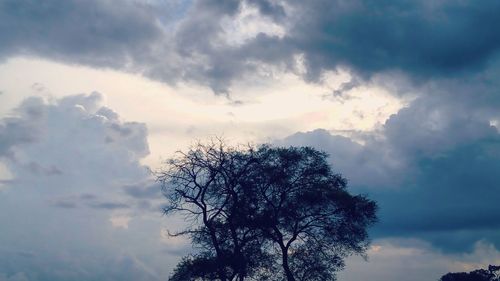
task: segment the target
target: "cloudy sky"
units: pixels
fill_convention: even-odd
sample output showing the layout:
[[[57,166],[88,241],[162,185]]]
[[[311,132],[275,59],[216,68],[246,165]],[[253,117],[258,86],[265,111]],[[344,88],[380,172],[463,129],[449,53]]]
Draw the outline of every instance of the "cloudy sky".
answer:
[[[197,140],[220,135],[232,143],[250,142],[313,146],[329,153],[333,169],[348,178],[352,192],[366,194],[380,205],[380,221],[371,231],[372,241],[368,261],[352,256],[338,280],[412,281],[435,280],[448,271],[465,271],[500,262],[500,28],[500,1],[322,0],[0,0],[0,281],[124,280],[165,281],[179,257],[191,250],[187,241],[167,237],[166,230],[180,228],[182,220],[162,216],[160,210],[164,201],[149,171],[159,169],[163,160]]]

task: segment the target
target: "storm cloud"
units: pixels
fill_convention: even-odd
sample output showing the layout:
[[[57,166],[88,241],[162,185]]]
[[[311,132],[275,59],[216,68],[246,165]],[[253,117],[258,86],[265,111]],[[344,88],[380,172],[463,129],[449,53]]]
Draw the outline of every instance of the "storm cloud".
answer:
[[[432,242],[439,248],[452,251],[461,251],[470,250],[473,244],[481,239],[485,239],[500,248],[500,241],[496,234],[500,228],[498,221],[498,215],[500,208],[496,202],[496,194],[500,193],[498,185],[500,178],[497,172],[500,161],[500,135],[497,128],[489,123],[492,116],[478,110],[466,110],[463,103],[454,104],[446,99],[432,99],[428,97],[415,101],[390,117],[379,131],[366,134],[359,140],[361,144],[350,138],[331,134],[323,129],[304,133],[297,133],[277,143],[284,145],[311,145],[328,152],[334,169],[347,177],[354,191],[369,194],[380,204],[380,224],[374,228],[375,237],[414,237]]]
[[[180,3],[175,1],[158,3],[153,1],[45,1],[42,6],[30,0],[8,1],[0,3],[0,56],[4,58],[15,55],[39,56],[60,61],[114,69],[143,74],[154,79],[171,83],[178,81],[192,81],[210,86],[216,93],[227,92],[234,80],[261,72],[260,63],[297,72],[296,57],[302,56],[305,69],[304,78],[317,81],[323,71],[345,69],[365,80],[381,72],[399,71],[418,81],[467,75],[485,69],[497,55],[500,45],[500,31],[494,27],[500,25],[497,15],[500,7],[497,1],[359,1],[270,1],[191,1]],[[237,26],[238,18],[249,11],[254,15],[242,26]],[[267,22],[258,27],[255,22]]]

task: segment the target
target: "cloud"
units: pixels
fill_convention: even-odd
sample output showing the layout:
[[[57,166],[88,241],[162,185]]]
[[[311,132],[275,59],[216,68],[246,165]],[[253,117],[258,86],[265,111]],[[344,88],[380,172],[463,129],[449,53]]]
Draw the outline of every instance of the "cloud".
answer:
[[[113,227],[118,228],[128,229],[128,225],[130,220],[131,220],[131,217],[127,216],[113,216],[110,218],[110,222],[111,222]]]
[[[138,177],[142,178],[147,173],[146,169],[139,164],[139,160],[149,153],[146,137],[147,131],[144,124],[133,122],[122,122],[114,112],[107,108],[101,106],[103,96],[98,93],[93,94],[72,96],[60,99],[54,104],[48,104],[39,98],[31,98],[21,104],[17,110],[18,116],[6,121],[14,120],[21,129],[17,132],[17,126],[5,131],[5,135],[10,136],[28,131],[32,136],[29,145],[25,145],[22,139],[11,145],[11,161],[7,163],[13,172],[37,174],[44,173],[47,177],[42,178],[47,181],[57,179],[58,183],[65,181],[64,185],[67,190],[83,182],[72,182],[72,176],[81,175],[87,173],[86,178],[93,181],[108,178],[111,174],[131,173],[122,180]],[[23,181],[28,181],[30,177],[23,177]]]
[[[54,59],[106,67],[125,68],[129,56],[136,56],[141,52],[145,51],[151,41],[160,36],[161,30],[155,20],[151,20],[153,12],[146,4],[141,4],[136,1],[128,1],[120,5],[115,1],[88,1],[84,2],[76,1],[46,1],[41,5],[35,1],[8,1],[0,3],[0,37],[3,43],[0,52],[5,57],[12,55],[37,55]]]
[[[18,144],[25,143],[29,143],[33,141],[38,133],[38,129],[34,124],[30,123],[22,122],[23,119],[35,119],[41,116],[41,113],[38,108],[40,101],[34,98],[24,100],[23,104],[18,111],[18,118],[10,117],[3,118],[0,124],[0,157],[11,157],[13,147]]]
[[[6,59],[13,56],[38,56],[68,63],[74,63],[98,67],[111,68],[124,71],[142,74],[161,81],[172,83],[181,80],[197,81],[210,86],[216,91],[224,91],[222,84],[241,73],[244,63],[239,62],[241,57],[227,48],[223,50],[215,47],[217,40],[213,40],[222,32],[220,21],[226,16],[233,16],[241,6],[239,1],[212,2],[198,1],[191,5],[174,1],[159,3],[135,1],[63,1],[51,0],[42,5],[30,0],[21,1],[1,1],[0,6],[0,39],[3,43],[0,49],[0,59]],[[265,8],[262,0],[259,6],[270,11],[271,6]],[[230,70],[235,70],[233,75]]]
[[[412,239],[384,239],[380,240],[375,240],[370,250],[368,251],[369,257],[368,261],[362,259],[358,257],[352,257],[347,262],[346,270],[339,273],[339,280],[345,281],[370,279],[374,281],[397,280],[407,280],[411,281],[430,280],[437,280],[446,273],[451,272],[471,271],[480,268],[486,268],[490,264],[498,264],[500,261],[500,252],[493,245],[483,241],[477,241],[471,250],[464,253],[460,253],[448,254],[440,252],[424,241]]]
[[[104,199],[92,194],[72,194],[65,196],[59,196],[55,199],[49,200],[50,205],[56,207],[61,208],[65,208],[70,209],[80,207],[86,207],[96,209],[105,209],[109,210],[122,209],[130,209],[132,206],[128,203],[116,201],[116,200],[112,201]],[[158,197],[155,198],[158,199]]]
[[[404,165],[396,159],[385,149],[376,145],[363,145],[347,137],[336,135],[332,135],[327,131],[323,129],[318,129],[313,131],[304,133],[298,132],[276,143],[280,145],[307,146],[313,146],[329,153],[333,169],[337,172],[343,174],[349,181],[351,185],[358,186],[385,186],[389,185],[393,182],[399,182],[397,175],[405,169]]]
[[[132,197],[140,199],[154,199],[160,197],[161,193],[161,188],[160,184],[154,181],[148,181],[150,182],[139,183],[141,184],[128,185],[123,187],[126,193],[127,194]]]
[[[334,69],[339,66],[345,66],[362,75],[366,75],[391,70],[401,70],[413,77],[425,77],[454,75],[483,67],[490,58],[497,53],[500,46],[500,32],[487,27],[498,25],[498,19],[495,15],[500,8],[496,1],[476,2],[468,2],[442,1],[438,2],[418,1],[349,1],[328,1],[318,0],[305,3],[298,1],[290,1],[292,6],[296,8],[297,19],[290,33],[285,39],[288,45],[304,53],[309,73],[315,75],[324,69]]]
[[[500,136],[497,128],[491,125],[490,120],[497,115],[490,113],[487,107],[466,103],[460,98],[453,100],[443,95],[435,96],[428,95],[417,99],[388,119],[380,130],[356,137],[356,141],[350,138],[331,134],[327,131],[321,130],[295,134],[277,143],[288,145],[312,145],[329,153],[333,168],[344,175],[349,181],[351,188],[356,192],[367,193],[380,204],[380,222],[373,230],[374,237],[416,237],[431,242],[435,246],[447,251],[463,251],[469,249],[474,242],[483,238],[500,248],[500,241],[496,234],[500,228],[496,216],[500,211],[495,199],[500,190],[496,183],[500,181],[497,171],[500,167]]]
[[[305,78],[317,81],[323,71],[347,68],[356,76],[365,79],[382,72],[401,71],[415,80],[463,76],[483,70],[497,56],[500,45],[500,31],[492,27],[500,24],[497,16],[500,6],[497,1],[466,2],[446,1],[435,2],[421,1],[379,1],[363,0],[346,2],[318,0],[308,1],[274,1],[270,0],[248,1],[190,1],[186,2],[96,1],[48,1],[42,5],[29,0],[17,1],[7,0],[0,3],[0,57],[7,58],[17,55],[34,55],[66,62],[114,69],[143,74],[151,78],[171,83],[183,80],[209,85],[217,93],[229,92],[232,82],[248,75],[259,75],[264,65],[287,69],[298,73],[295,57],[301,54],[305,68]]]
[[[78,203],[67,200],[59,199],[52,203],[52,207],[53,206],[61,208],[67,208],[71,209],[72,208],[76,208]]]
[[[132,255],[122,254],[115,257],[106,256],[96,257],[92,257],[103,264],[89,263],[83,259],[93,258],[89,256],[81,257],[83,256],[71,256],[71,253],[59,253],[59,256],[44,255],[44,257],[38,257],[30,261],[21,258],[11,257],[15,262],[23,262],[23,266],[30,271],[10,274],[0,272],[0,281],[30,281],[53,280],[59,281],[66,280],[141,280],[152,281],[163,280],[158,274],[144,263],[144,261]],[[8,269],[4,267],[3,270]]]
[[[155,201],[150,171],[140,161],[149,154],[147,128],[143,123],[123,121],[118,113],[105,106],[103,95],[96,93],[73,95],[58,99],[29,98],[24,101],[6,117],[0,120],[2,152],[0,159],[12,176],[0,193],[0,223],[5,231],[0,232],[0,277],[9,280],[83,280],[158,280],[167,275],[169,268],[160,267],[150,259],[162,260],[168,264],[173,262],[173,256],[162,250],[168,247],[162,243],[158,233],[163,226],[160,209],[152,206],[162,199],[159,188]],[[138,198],[128,195],[123,186],[137,186]],[[147,191],[142,195],[141,183],[145,183]],[[33,253],[28,256],[22,252]]]
[[[476,116],[478,109],[462,102],[456,102],[449,98],[444,99],[442,98],[428,97],[415,100],[412,105],[401,110],[386,121],[385,126],[385,134],[392,146],[407,154],[416,155],[424,154],[428,156],[435,154],[441,151],[477,140],[494,137],[498,134],[496,128],[491,126],[488,120],[483,116]]]
[[[108,268],[111,268],[110,274],[114,280],[146,280],[144,281],[153,280],[163,280],[162,276],[158,276],[158,274],[148,267],[145,263],[133,256],[125,255],[116,260],[112,261]],[[108,271],[104,274],[108,275]]]
[[[0,273],[0,281],[29,281],[29,280],[23,272],[19,272],[10,276],[8,276],[4,274]]]
[[[130,208],[130,206],[124,203],[114,202],[99,202],[97,203],[90,203],[89,206],[93,208],[102,209],[107,209],[111,210],[118,209],[126,209]]]
[[[375,237],[417,237],[447,252],[470,250],[480,238],[498,248],[497,197],[500,142],[498,127],[500,123],[498,89],[500,33],[498,29],[500,5],[497,1],[466,2],[445,1],[304,1],[158,1],[47,1],[42,4],[30,0],[0,1],[0,61],[16,56],[37,56],[65,63],[127,71],[172,84],[183,82],[207,85],[220,94],[229,94],[233,83],[250,78],[255,80],[274,79],[275,71],[293,72],[307,80],[322,83],[324,71],[349,73],[352,79],[331,90],[333,95],[341,95],[367,83],[388,89],[394,94],[405,94],[415,99],[371,133],[346,132],[342,137],[323,130],[295,134],[278,143],[316,146],[330,153],[334,169],[347,176],[354,191],[367,193],[381,204],[381,223],[372,231]],[[129,275],[139,280],[153,280],[159,275],[142,265],[155,263],[146,258],[146,250],[158,259],[158,220],[151,214],[159,212],[159,190],[141,160],[149,154],[146,126],[139,122],[124,122],[117,113],[105,106],[102,94],[94,93],[69,96],[61,99],[28,98],[9,115],[0,120],[0,159],[14,178],[0,181],[3,186],[0,195],[0,220],[10,231],[0,233],[0,241],[6,241],[7,249],[0,248],[0,268],[7,268],[0,279],[34,279],[36,274],[27,272],[26,267],[48,280],[87,279],[93,271],[103,280],[121,279],[122,266],[136,270]],[[33,252],[35,258],[11,254],[10,248]],[[175,254],[185,250],[168,244],[163,253]],[[116,268],[115,275],[105,276],[103,265]],[[32,84],[33,91],[46,92],[42,84]],[[104,257],[93,264],[89,252]]]

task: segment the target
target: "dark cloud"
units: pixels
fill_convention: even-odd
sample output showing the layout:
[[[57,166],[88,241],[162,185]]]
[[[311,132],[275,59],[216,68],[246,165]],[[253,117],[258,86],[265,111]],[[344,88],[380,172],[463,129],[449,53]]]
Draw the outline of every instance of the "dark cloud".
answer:
[[[182,3],[175,1],[163,3],[128,1],[45,1],[43,5],[31,0],[14,1],[10,0],[0,2],[0,57],[6,58],[15,55],[35,55],[72,63],[111,68],[144,74],[152,78],[172,83],[180,79],[209,85],[216,93],[227,93],[233,80],[259,72],[259,63],[294,69],[294,55],[303,55],[307,72],[304,77],[315,81],[324,70],[335,70],[342,66],[361,78],[369,78],[377,73],[398,70],[417,80],[468,75],[484,68],[497,55],[500,44],[500,31],[494,27],[500,25],[498,15],[500,4],[496,1],[465,2],[447,1],[374,1],[370,0],[344,1],[329,1],[323,0],[301,1],[291,0],[282,2],[269,0],[249,1],[197,1]],[[225,33],[224,22],[232,24],[242,9],[256,8],[261,17],[284,27],[286,33],[281,37],[262,30],[237,45],[226,43],[227,36],[239,36]]]
[[[87,205],[90,207],[98,209],[106,209],[110,210],[119,209],[126,209],[130,208],[130,206],[124,203],[116,202],[92,202]]]
[[[77,206],[76,202],[65,200],[58,200],[54,202],[51,205],[55,207],[67,209],[72,209],[77,207]]]
[[[57,198],[49,200],[52,206],[64,208],[73,208],[85,206],[90,208],[101,209],[126,209],[130,207],[130,206],[124,203],[116,202],[100,198],[93,194],[86,193],[82,194],[73,194],[65,196],[61,196]]]
[[[40,110],[41,100],[34,98],[29,98],[22,103],[18,111],[18,117],[11,117],[3,118],[0,122],[0,157],[3,157],[11,155],[12,149],[15,145],[33,142],[37,137],[40,132],[36,124],[22,121],[25,119],[35,119],[41,117],[44,113]]]
[[[55,176],[62,175],[63,173],[60,169],[53,165],[49,166],[50,167],[45,167],[40,164],[36,162],[31,162],[26,165],[26,170],[34,174],[41,175],[51,176]]]
[[[155,182],[143,182],[145,183],[124,186],[124,191],[125,189],[126,194],[134,198],[141,199],[157,199],[162,196],[161,195],[161,187],[159,183]]]
[[[124,68],[130,55],[135,56],[146,50],[151,41],[160,36],[161,30],[152,18],[152,10],[146,5],[140,4],[136,1],[119,2],[115,1],[62,1],[52,0],[41,3],[29,0],[17,1],[8,0],[0,2],[0,39],[3,43],[0,49],[0,54],[6,56],[19,54],[26,55],[38,55],[49,58],[100,66]]]
[[[49,200],[50,205],[55,207],[67,209],[73,209],[79,207],[85,206],[89,208],[95,209],[112,210],[125,209],[129,209],[132,207],[128,204],[123,202],[112,201],[104,199],[99,198],[92,194],[81,194],[79,195],[74,195],[64,196],[54,199]]]
[[[324,150],[330,154],[333,167],[348,178],[351,186],[355,192],[367,193],[380,204],[380,222],[374,229],[374,237],[414,237],[425,239],[446,250],[469,250],[476,241],[484,239],[500,247],[500,241],[497,234],[500,229],[500,222],[498,215],[500,208],[496,201],[500,190],[500,176],[497,172],[500,168],[500,135],[497,128],[490,125],[490,120],[497,115],[488,113],[487,109],[464,104],[462,100],[452,101],[447,97],[433,98],[428,96],[416,100],[389,118],[382,129],[373,135],[367,135],[362,139],[364,146],[345,137],[333,135],[323,130],[294,134],[279,144],[312,145]]]
[[[497,215],[500,211],[496,198],[500,192],[498,184],[500,177],[497,172],[500,167],[500,137],[487,139],[457,147],[430,158],[424,157],[418,160],[418,177],[401,190],[394,191],[382,190],[374,191],[374,195],[381,204],[381,210],[382,224],[377,228],[378,235],[409,236],[425,237],[441,246],[462,249],[470,247],[473,242],[482,239],[490,240],[499,248],[500,242],[496,234],[500,229],[500,222]]]
[[[406,167],[399,162],[384,145],[374,141],[372,145],[364,146],[346,137],[338,135],[332,135],[326,130],[320,129],[305,133],[297,133],[288,137],[276,144],[281,145],[285,145],[304,146],[311,145],[319,148],[329,153],[333,169],[347,177],[351,185],[358,186],[386,186],[402,181],[400,175],[405,171]]]
[[[30,281],[27,276],[24,272],[17,272],[17,273],[10,275],[6,275],[2,273],[0,273],[0,281]]]
[[[457,100],[450,96],[442,97],[444,96],[432,97],[419,98],[411,104],[411,106],[402,109],[396,114],[391,116],[386,122],[384,128],[384,133],[387,138],[389,144],[394,150],[406,155],[404,157],[414,157],[431,156],[445,150],[450,149],[459,145],[470,143],[479,140],[495,137],[498,133],[496,128],[490,125],[489,120],[492,116],[484,115],[485,109],[477,106],[473,106],[465,100]]]
[[[339,89],[334,90],[333,95],[338,98],[344,96],[344,93],[349,91],[363,84],[358,79],[354,77],[355,78],[353,78],[347,82],[343,82],[338,88]]]
[[[88,194],[82,194],[78,197],[80,197],[80,199],[85,200],[92,200],[97,198],[97,196],[93,194],[90,194],[86,193]]]
[[[256,6],[259,10],[262,15],[271,17],[279,20],[283,19],[286,15],[285,9],[281,3],[277,1],[261,0],[254,0],[249,2],[249,4]]]
[[[240,4],[236,1],[201,1],[195,4],[186,20],[179,13],[186,13],[186,3],[172,1],[163,4],[159,3],[135,1],[80,1],[74,0],[66,1],[50,0],[41,4],[32,0],[13,1],[9,0],[0,2],[0,59],[18,55],[39,56],[64,62],[88,65],[95,67],[103,67],[143,74],[162,81],[174,82],[180,79],[207,81],[215,86],[215,81],[229,75],[214,64],[197,70],[201,65],[200,61],[189,60],[196,52],[204,56],[217,56],[211,53],[208,39],[215,34],[221,16],[236,12]],[[179,27],[172,26],[171,21],[182,22]],[[211,62],[221,58],[212,58]]]
[[[188,15],[194,15],[182,22],[174,40],[178,53],[192,64],[183,65],[185,78],[205,82],[218,92],[226,92],[232,81],[250,73],[258,73],[260,63],[296,71],[295,55],[302,55],[306,69],[305,79],[317,81],[323,71],[346,68],[355,76],[351,82],[341,86],[340,92],[355,86],[379,73],[400,72],[409,77],[411,81],[420,83],[431,80],[466,76],[475,74],[489,66],[498,53],[500,46],[500,31],[493,27],[500,24],[497,14],[500,10],[500,4],[496,1],[470,2],[442,1],[438,3],[426,1],[327,1],[323,0],[303,1],[290,0],[282,2],[272,1],[233,1],[232,5],[219,7],[213,3],[201,1],[194,4]],[[236,3],[240,3],[239,9],[246,5],[257,7],[262,17],[269,17],[276,23],[286,27],[284,36],[278,36],[262,31],[237,46],[228,45],[223,42],[224,34],[221,23],[224,18],[234,18],[238,11]]]
[[[290,1],[298,10],[298,20],[285,40],[299,51],[304,52],[310,75],[315,76],[323,69],[334,69],[338,66],[345,66],[363,75],[370,75],[377,72],[389,70],[401,70],[415,77],[447,76],[480,68],[485,65],[489,58],[497,53],[500,46],[500,31],[492,27],[500,24],[497,14],[500,9],[500,4],[496,1],[467,2],[445,1],[434,2],[430,1],[330,1],[317,0],[308,2]]]

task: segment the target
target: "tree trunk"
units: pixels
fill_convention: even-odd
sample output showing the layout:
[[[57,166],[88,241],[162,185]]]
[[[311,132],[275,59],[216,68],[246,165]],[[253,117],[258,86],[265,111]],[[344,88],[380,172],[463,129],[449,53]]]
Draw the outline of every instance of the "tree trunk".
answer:
[[[213,243],[216,250],[217,270],[219,277],[221,281],[226,281],[227,279],[225,270],[224,265],[224,259],[222,258],[222,254],[219,247],[215,237],[216,236],[211,233]]]
[[[205,225],[207,226],[211,240],[216,252],[217,268],[217,272],[221,281],[227,281],[227,278],[224,266],[224,261],[215,232],[211,224],[207,219],[206,213],[204,213],[203,216]]]
[[[282,255],[282,265],[287,281],[295,281],[295,279],[289,267],[288,260],[288,248],[283,246],[279,246],[281,247]]]

